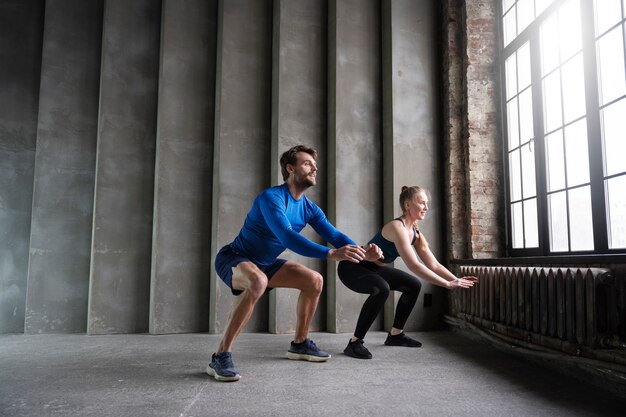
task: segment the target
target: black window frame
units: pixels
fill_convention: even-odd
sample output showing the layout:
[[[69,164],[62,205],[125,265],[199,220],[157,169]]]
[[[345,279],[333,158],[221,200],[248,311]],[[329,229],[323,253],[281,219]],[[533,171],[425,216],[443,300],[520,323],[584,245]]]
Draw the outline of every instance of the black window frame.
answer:
[[[626,255],[626,248],[610,249],[604,181],[602,138],[596,53],[595,34],[594,0],[577,0],[580,4],[582,32],[582,53],[584,69],[587,130],[592,219],[593,223],[594,249],[585,251],[566,251],[554,252],[550,250],[550,238],[545,150],[543,99],[540,48],[540,26],[568,0],[556,0],[548,7],[506,46],[504,45],[503,0],[495,0],[498,23],[499,67],[501,95],[500,100],[500,112],[502,131],[502,148],[505,192],[504,199],[506,231],[506,257],[560,257],[594,255]],[[530,46],[533,127],[535,160],[535,171],[537,206],[538,248],[513,248],[513,228],[511,210],[511,200],[506,85],[505,61],[527,42]],[[568,242],[571,237],[568,206]],[[626,37],[625,35],[624,56],[626,62]],[[619,23],[624,31],[626,24]],[[623,173],[605,178],[625,175]],[[622,96],[611,103],[625,98]],[[565,187],[569,190],[577,187]]]

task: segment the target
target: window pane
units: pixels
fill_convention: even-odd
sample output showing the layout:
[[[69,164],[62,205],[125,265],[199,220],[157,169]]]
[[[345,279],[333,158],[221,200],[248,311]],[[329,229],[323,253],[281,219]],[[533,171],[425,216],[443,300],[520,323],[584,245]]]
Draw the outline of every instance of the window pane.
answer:
[[[528,141],[534,137],[533,118],[532,111],[533,111],[532,104],[532,91],[530,88],[522,92],[519,96],[519,114],[520,119],[519,123],[520,135],[520,144]]]
[[[561,131],[560,129],[545,138],[546,150],[546,162],[547,184],[549,192],[565,188],[565,173],[563,137],[562,129]]]
[[[517,35],[516,30],[516,17],[515,6],[503,17],[504,35],[504,46],[508,45]]]
[[[538,231],[537,208],[537,201],[538,200],[534,199],[524,201],[524,225],[525,247],[528,248],[538,247]]]
[[[518,34],[522,32],[534,19],[534,0],[518,0],[517,4],[518,22]]]
[[[559,55],[559,35],[556,14],[553,14],[542,24],[541,29],[540,44],[542,63],[542,76],[548,73],[560,64]]]
[[[502,8],[503,12],[505,12],[514,4],[515,0],[502,0]]]
[[[516,57],[516,53],[513,53],[505,62],[506,91],[506,99],[508,100],[512,97],[517,94],[517,72]]]
[[[548,195],[548,208],[550,235],[550,250],[553,252],[569,251],[568,236],[567,211],[566,202],[566,191]]]
[[[612,175],[626,171],[626,99],[623,99],[607,107],[601,111],[601,116],[603,136],[605,165],[605,175]]]
[[[586,119],[583,119],[565,128],[564,136],[566,157],[567,179],[567,186],[571,187],[589,182],[589,158],[587,136],[587,128]]]
[[[512,217],[511,221],[512,227],[512,244],[513,248],[524,248],[523,222],[522,207],[522,203],[520,202],[511,205],[511,213]]]
[[[520,142],[519,137],[518,108],[517,103],[517,96],[507,104],[507,119],[508,131],[509,149],[513,149],[519,146]]]
[[[582,50],[582,35],[580,19],[579,0],[568,0],[559,10],[560,42],[560,56],[561,62],[564,62],[576,53]]]
[[[536,14],[537,17],[548,7],[552,4],[554,0],[535,0]]]
[[[570,228],[571,242],[571,251],[594,250],[593,231],[593,222],[591,206],[591,201],[590,186],[578,188],[569,191]]]
[[[561,98],[560,75],[560,71],[555,71],[544,79],[543,87],[544,101],[544,113],[545,131],[546,133],[554,130],[562,126],[562,111]]]
[[[582,53],[579,53],[575,58],[563,65],[562,70],[563,101],[564,123],[570,122],[582,116],[586,113],[585,98],[585,90]]]
[[[613,249],[620,248],[626,248],[626,175],[606,180],[607,204],[607,210],[609,237],[609,248]]]
[[[510,197],[511,201],[516,201],[521,199],[521,176],[520,155],[520,151],[519,149],[510,153],[509,160],[509,169],[510,193]]]
[[[595,8],[596,30],[596,37],[603,33],[621,20],[621,9],[620,0],[596,0],[594,10]]]
[[[609,102],[625,94],[626,92],[626,79],[625,75],[622,27],[619,26],[597,41],[598,59],[598,69],[600,97],[601,105]]]
[[[518,77],[519,89],[522,90],[531,85],[531,74],[530,51],[530,46],[527,41],[517,52]]]
[[[522,190],[523,198],[527,198],[536,196],[535,160],[535,154],[532,150],[534,144],[530,143],[521,147],[520,149],[522,160]]]

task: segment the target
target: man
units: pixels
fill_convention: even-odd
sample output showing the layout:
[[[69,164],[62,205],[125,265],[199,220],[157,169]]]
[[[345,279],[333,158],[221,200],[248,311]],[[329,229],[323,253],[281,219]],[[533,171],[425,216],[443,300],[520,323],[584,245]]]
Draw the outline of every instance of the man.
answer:
[[[240,379],[240,375],[233,365],[231,352],[235,340],[249,319],[256,303],[267,290],[281,287],[299,289],[300,293],[297,304],[297,318],[295,335],[287,354],[288,359],[322,362],[330,359],[330,354],[321,350],[307,337],[309,326],[317,306],[323,286],[323,278],[319,273],[295,262],[277,258],[287,248],[303,256],[339,261],[345,260],[357,263],[363,260],[377,260],[383,255],[380,249],[372,244],[362,248],[330,224],[321,209],[304,195],[305,191],[316,184],[316,151],[299,144],[285,152],[281,157],[280,161],[284,184],[267,189],[257,196],[239,234],[232,243],[223,247],[216,256],[215,264],[218,275],[239,299],[233,310],[221,341],[207,369],[207,373],[219,381],[236,381]],[[311,241],[299,233],[309,223],[317,233],[337,249],[331,249]]]

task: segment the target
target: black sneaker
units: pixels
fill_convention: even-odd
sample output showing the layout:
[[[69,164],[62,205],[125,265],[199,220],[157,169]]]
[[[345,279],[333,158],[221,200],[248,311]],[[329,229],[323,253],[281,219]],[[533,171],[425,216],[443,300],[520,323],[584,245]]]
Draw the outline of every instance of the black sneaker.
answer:
[[[234,367],[232,360],[232,356],[230,352],[213,353],[211,362],[207,368],[207,373],[217,379],[215,380],[229,382],[238,381],[241,377],[237,370]]]
[[[316,345],[312,340],[307,338],[302,343],[296,343],[292,341],[289,349],[286,355],[288,359],[297,360],[303,360],[317,362],[322,362],[326,361],[331,358],[330,354],[319,349]]]
[[[392,346],[415,347],[421,347],[422,345],[420,342],[407,336],[406,336],[404,332],[393,336],[389,333],[386,340],[385,340],[384,344],[388,346]]]
[[[344,350],[344,354],[351,357],[361,359],[371,359],[372,355],[369,351],[364,345],[364,339],[358,339],[354,341],[349,341],[348,345]]]

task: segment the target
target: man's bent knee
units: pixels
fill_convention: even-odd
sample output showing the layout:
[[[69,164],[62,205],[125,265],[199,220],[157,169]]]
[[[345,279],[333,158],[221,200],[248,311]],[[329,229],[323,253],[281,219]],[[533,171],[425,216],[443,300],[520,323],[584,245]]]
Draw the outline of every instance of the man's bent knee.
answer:
[[[247,264],[240,264],[233,269],[233,288],[242,291],[250,296],[258,299],[264,294],[267,287],[268,281],[267,276],[253,264],[246,265]]]
[[[267,286],[268,282],[267,277],[262,273],[254,274],[250,277],[249,282],[249,286],[247,290],[251,296],[258,299],[265,293]]]
[[[322,275],[318,272],[312,271],[310,282],[310,291],[317,294],[321,294],[323,287],[324,284]]]

